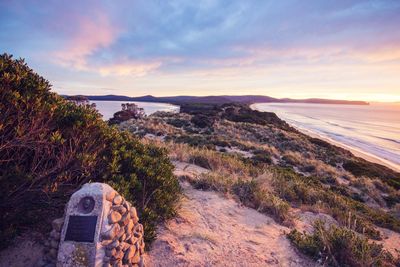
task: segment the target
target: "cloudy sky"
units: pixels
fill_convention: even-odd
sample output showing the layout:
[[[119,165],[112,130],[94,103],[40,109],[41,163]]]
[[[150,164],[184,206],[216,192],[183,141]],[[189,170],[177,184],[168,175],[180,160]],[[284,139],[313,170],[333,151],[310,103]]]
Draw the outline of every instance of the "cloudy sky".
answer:
[[[306,0],[271,0],[248,1],[218,0],[191,1],[144,0],[92,1],[26,0],[22,1],[0,0],[0,51],[24,58],[33,69],[52,82],[55,92],[66,94],[118,94],[137,96],[150,94],[158,96],[179,95],[259,94],[277,97],[307,98],[312,97],[385,101],[400,101],[400,1]]]

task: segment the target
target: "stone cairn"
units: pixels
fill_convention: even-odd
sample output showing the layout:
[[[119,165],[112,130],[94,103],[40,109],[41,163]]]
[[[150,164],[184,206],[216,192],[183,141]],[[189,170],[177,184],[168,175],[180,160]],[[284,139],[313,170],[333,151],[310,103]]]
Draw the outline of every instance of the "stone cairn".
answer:
[[[110,202],[110,208],[106,218],[107,222],[107,231],[102,231],[100,238],[101,244],[105,252],[103,259],[103,267],[119,266],[136,266],[144,267],[144,261],[143,256],[145,251],[144,234],[142,223],[140,225],[136,209],[120,195],[116,191],[112,190],[107,193],[106,200]],[[60,218],[52,221],[52,230],[49,235],[48,239],[45,243],[45,255],[43,259],[37,266],[50,267],[56,266],[58,249],[60,243],[61,233],[64,222],[64,218]]]
[[[61,231],[64,223],[64,218],[59,218],[52,221],[52,230],[49,235],[48,240],[44,243],[45,248],[44,250],[45,254],[43,258],[37,265],[38,266],[51,267],[56,266],[57,256],[61,235]]]
[[[108,215],[108,222],[111,227],[107,232],[102,233],[101,237],[102,241],[101,243],[106,249],[105,256],[103,260],[103,265],[108,267],[113,266],[144,266],[144,262],[143,258],[145,246],[143,238],[144,233],[142,224],[140,224],[137,214],[136,209],[130,205],[131,204],[113,190],[107,194],[106,199],[112,203],[110,211]]]

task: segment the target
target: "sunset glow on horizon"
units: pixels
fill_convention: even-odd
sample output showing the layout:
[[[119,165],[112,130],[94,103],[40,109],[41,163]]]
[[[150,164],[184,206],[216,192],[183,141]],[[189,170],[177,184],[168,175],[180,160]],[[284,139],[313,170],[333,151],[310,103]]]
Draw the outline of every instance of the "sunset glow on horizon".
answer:
[[[103,95],[108,94],[135,96],[150,95],[161,96],[186,95],[266,95],[279,98],[318,98],[394,102],[400,101],[400,1],[393,0],[375,1],[215,1],[210,0],[200,1],[100,1],[29,1],[0,1],[0,52],[24,58],[33,69],[52,83],[54,91],[63,94]]]

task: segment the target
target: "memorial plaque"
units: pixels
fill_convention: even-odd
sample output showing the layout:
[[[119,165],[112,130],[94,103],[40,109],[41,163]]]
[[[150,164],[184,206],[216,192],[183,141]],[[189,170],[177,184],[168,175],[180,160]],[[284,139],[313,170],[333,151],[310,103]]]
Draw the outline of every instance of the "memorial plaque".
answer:
[[[80,216],[70,215],[69,218],[68,224],[66,232],[64,241],[87,242],[94,242],[94,238],[96,229],[97,220],[97,216]]]

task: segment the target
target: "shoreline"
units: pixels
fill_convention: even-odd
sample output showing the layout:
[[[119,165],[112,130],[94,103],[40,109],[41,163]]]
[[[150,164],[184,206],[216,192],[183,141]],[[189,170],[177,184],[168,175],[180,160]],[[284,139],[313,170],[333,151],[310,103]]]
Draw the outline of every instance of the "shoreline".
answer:
[[[362,158],[370,162],[379,164],[389,168],[397,172],[400,172],[400,166],[397,165],[387,160],[386,160],[357,148],[344,144],[338,141],[332,139],[326,136],[321,135],[307,129],[301,128],[292,124],[288,123],[289,125],[302,133],[311,137],[320,139],[330,143],[333,145],[337,146],[350,151],[354,156]]]

